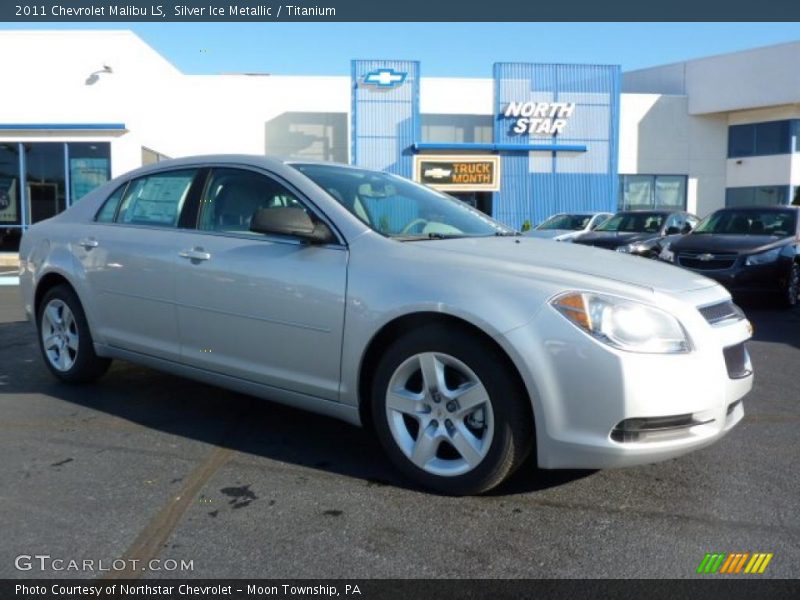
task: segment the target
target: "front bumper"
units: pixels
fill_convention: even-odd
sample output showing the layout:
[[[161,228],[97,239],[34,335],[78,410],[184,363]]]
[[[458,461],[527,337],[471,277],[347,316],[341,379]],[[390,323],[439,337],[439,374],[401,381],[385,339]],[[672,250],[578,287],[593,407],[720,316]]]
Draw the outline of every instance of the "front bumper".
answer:
[[[733,428],[744,416],[742,398],[751,390],[753,382],[752,368],[746,351],[738,354],[745,367],[730,375],[724,349],[738,347],[751,336],[747,320],[729,321],[712,326],[691,305],[679,318],[691,337],[693,350],[686,354],[665,355],[632,353],[614,349],[588,336],[548,306],[529,324],[506,334],[505,339],[523,365],[523,374],[531,394],[536,426],[538,463],[541,468],[579,468],[592,469],[630,466],[667,460],[712,444]]]

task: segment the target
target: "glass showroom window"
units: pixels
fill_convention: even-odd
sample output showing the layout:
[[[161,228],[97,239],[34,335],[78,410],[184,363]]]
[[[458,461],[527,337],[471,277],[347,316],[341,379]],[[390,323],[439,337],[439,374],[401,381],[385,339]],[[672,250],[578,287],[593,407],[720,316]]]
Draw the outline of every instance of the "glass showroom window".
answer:
[[[798,127],[798,120],[784,120],[750,124],[730,126],[728,133],[728,158],[785,154],[792,152],[793,139],[796,135]]]
[[[70,203],[74,203],[110,179],[110,145],[106,143],[80,143],[67,143],[69,166]]]
[[[726,207],[762,206],[783,205],[788,204],[790,199],[790,186],[759,186],[755,187],[744,187],[730,188],[726,189]]]
[[[7,142],[0,145],[0,250],[17,251],[21,232],[27,226],[55,215],[110,179],[110,144],[106,142]]]
[[[620,187],[619,210],[637,210],[642,209],[665,208],[684,210],[686,206],[687,175],[620,175]]]
[[[26,178],[25,182],[28,222],[32,224],[51,217],[65,209],[66,205],[64,143],[27,143],[23,144],[25,171]]]
[[[22,214],[21,210],[20,191],[21,182],[20,171],[19,148],[17,144],[5,144],[0,144],[0,251],[16,250],[21,233]]]

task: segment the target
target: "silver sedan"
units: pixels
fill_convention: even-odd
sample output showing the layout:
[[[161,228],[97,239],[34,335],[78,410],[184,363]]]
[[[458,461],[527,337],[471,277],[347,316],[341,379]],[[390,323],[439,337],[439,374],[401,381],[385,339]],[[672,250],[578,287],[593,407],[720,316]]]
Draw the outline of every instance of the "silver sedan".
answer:
[[[481,493],[506,479],[533,451],[541,468],[605,468],[665,460],[713,443],[743,418],[742,398],[752,387],[752,368],[744,343],[750,336],[749,324],[722,287],[708,279],[670,266],[594,249],[524,237],[450,197],[393,175],[333,164],[289,163],[253,156],[208,156],[161,162],[113,180],[61,214],[28,229],[21,243],[21,281],[25,310],[36,325],[44,363],[57,378],[68,383],[87,383],[103,375],[112,359],[127,360],[374,428],[389,457],[405,474],[423,486],[451,494]]]

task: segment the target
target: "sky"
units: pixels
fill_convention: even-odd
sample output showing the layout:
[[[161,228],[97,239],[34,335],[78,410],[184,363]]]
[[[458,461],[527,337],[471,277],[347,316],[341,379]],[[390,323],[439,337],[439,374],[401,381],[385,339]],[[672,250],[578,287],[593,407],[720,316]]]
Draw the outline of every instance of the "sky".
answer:
[[[168,23],[22,24],[0,23],[0,29],[131,29],[186,74],[267,73],[278,75],[349,75],[350,59],[371,58],[421,60],[422,75],[441,77],[491,77],[493,62],[525,62],[618,64],[627,70],[779,43],[800,40],[800,23],[284,23]]]

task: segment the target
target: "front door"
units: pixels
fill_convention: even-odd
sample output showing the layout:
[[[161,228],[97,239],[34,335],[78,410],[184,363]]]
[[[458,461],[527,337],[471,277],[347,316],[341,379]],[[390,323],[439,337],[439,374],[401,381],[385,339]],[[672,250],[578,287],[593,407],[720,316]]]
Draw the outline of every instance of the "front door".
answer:
[[[283,389],[333,400],[338,400],[340,357],[344,321],[347,251],[342,245],[311,245],[292,238],[249,232],[250,220],[259,209],[281,206],[298,206],[309,209],[300,196],[280,182],[264,174],[242,169],[220,168],[213,170],[202,201],[198,232],[180,239],[183,245],[177,268],[176,297],[183,363]]]

